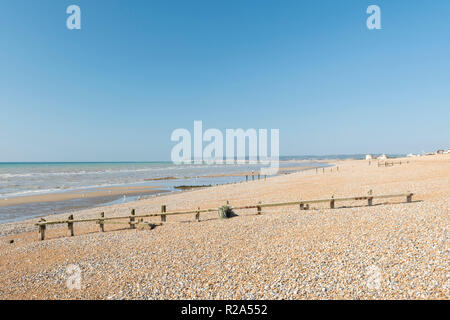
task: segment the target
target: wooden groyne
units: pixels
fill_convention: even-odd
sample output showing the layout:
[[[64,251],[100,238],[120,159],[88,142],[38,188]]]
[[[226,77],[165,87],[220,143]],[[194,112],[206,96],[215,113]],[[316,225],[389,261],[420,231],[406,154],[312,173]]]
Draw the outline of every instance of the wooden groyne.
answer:
[[[385,160],[387,161],[378,161],[378,164],[377,162],[378,167],[388,167],[396,165],[409,164],[409,163],[408,159],[407,161],[391,161]]]
[[[71,236],[74,236],[74,223],[86,223],[93,222],[99,225],[99,231],[104,233],[104,224],[128,224],[130,229],[134,229],[139,225],[153,229],[155,226],[162,225],[167,222],[167,216],[195,214],[195,221],[200,222],[200,217],[201,213],[218,212],[220,208],[215,208],[191,210],[167,211],[167,206],[162,204],[160,213],[152,213],[140,215],[136,215],[135,209],[131,209],[130,215],[126,216],[110,217],[105,217],[104,212],[100,213],[98,218],[80,219],[74,219],[73,215],[70,215],[67,220],[47,221],[43,218],[37,223],[39,235],[39,240],[44,240],[45,236],[46,226],[50,225],[67,224]],[[302,200],[289,202],[269,203],[264,204],[260,202],[256,204],[252,205],[229,207],[233,210],[256,209],[256,215],[262,214],[262,208],[289,206],[299,206],[300,210],[308,210],[310,204],[319,203],[329,203],[330,208],[334,210],[336,202],[355,201],[367,201],[367,206],[373,206],[373,199],[384,199],[391,198],[406,197],[406,203],[412,202],[413,193],[409,193],[381,195],[376,196],[372,195],[336,198],[334,197],[322,199]],[[155,223],[145,222],[143,218],[157,217],[161,217],[161,223]]]

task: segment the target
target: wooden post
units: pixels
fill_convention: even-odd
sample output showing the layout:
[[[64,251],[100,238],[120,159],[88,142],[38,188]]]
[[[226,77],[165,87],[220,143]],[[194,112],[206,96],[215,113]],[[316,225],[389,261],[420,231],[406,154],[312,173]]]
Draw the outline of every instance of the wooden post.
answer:
[[[254,174],[252,172],[252,181],[254,181]]]
[[[74,229],[73,222],[69,222],[71,221],[75,220],[74,219],[73,215],[70,215],[68,218],[68,228],[70,231],[70,235],[73,236],[74,236]]]
[[[259,204],[257,206],[257,215],[261,215],[262,211],[262,208],[260,204],[262,203],[260,201]]]
[[[103,212],[101,213],[100,214],[100,222],[99,220],[100,230],[102,232],[104,232],[104,219],[103,221],[104,216],[104,212]]]
[[[372,206],[373,202],[373,197],[369,197],[371,198],[368,198],[368,206]]]
[[[407,203],[411,203],[412,202],[412,198],[413,194],[412,193],[408,195],[406,199]]]
[[[45,235],[46,225],[44,224],[40,225],[39,226],[40,240],[43,241],[45,239]],[[46,220],[41,218],[39,222],[46,222],[44,221]]]
[[[330,208],[333,209],[335,208],[335,200],[333,198],[335,197],[333,196],[331,201],[330,202]]]
[[[42,242],[45,238],[45,233],[46,227],[45,225],[41,225],[39,227],[40,239]]]
[[[323,175],[325,173],[325,169],[323,167]]]
[[[339,171],[339,166],[337,166],[337,171]]]
[[[136,227],[135,223],[134,225],[135,219],[134,217],[130,217],[130,227],[131,229],[135,229]],[[135,209],[131,209],[131,213],[130,211],[131,216],[135,216]]]
[[[248,182],[248,175],[246,175],[246,182]]]
[[[300,210],[305,210],[304,204],[302,203],[301,202],[299,206]]]
[[[260,180],[260,174],[258,174],[258,180]]]
[[[200,222],[200,208],[198,208],[198,210],[196,214],[195,218],[197,222]]]
[[[162,205],[161,208],[161,213],[165,213],[166,211],[166,205]],[[166,215],[161,215],[161,222],[166,222]]]

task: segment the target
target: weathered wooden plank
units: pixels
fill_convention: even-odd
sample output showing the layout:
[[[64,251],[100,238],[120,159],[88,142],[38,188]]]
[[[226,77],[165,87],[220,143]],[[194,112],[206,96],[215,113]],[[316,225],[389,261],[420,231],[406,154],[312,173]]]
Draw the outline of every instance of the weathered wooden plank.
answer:
[[[39,224],[39,229],[40,239],[41,241],[45,240],[45,234],[46,226],[45,224],[41,224],[40,226]],[[40,219],[41,222],[45,222],[45,219]]]
[[[258,208],[257,207],[257,205],[249,205],[247,206],[241,206],[231,207],[231,209],[236,210],[252,209]],[[218,211],[216,210],[218,209],[214,210],[214,211]]]
[[[73,236],[74,236],[74,219],[73,215],[70,215],[68,218],[68,228],[70,231],[70,235]]]
[[[56,221],[46,221],[42,219],[35,225],[40,226],[62,224],[74,225],[74,223],[93,222],[99,223],[100,225],[113,220],[121,220],[129,219],[129,221],[123,221],[132,225],[136,218],[143,218],[161,216],[161,221],[166,223],[166,216],[170,215],[191,214],[196,214],[196,218],[198,213],[215,212],[219,209],[201,209],[186,211],[177,211],[167,212],[165,204],[161,208],[161,213],[156,213],[140,215],[135,215],[135,212],[128,216],[114,217],[104,217],[104,213],[101,214],[100,218],[80,219],[76,220],[71,216],[72,219]],[[374,199],[378,199],[400,197],[406,196],[406,202],[412,202],[413,193],[402,193],[400,194],[396,194],[373,196],[375,195],[353,197],[333,198],[321,199],[303,200],[290,202],[274,203],[269,203],[263,204],[231,207],[233,210],[254,209],[260,207],[272,207],[285,206],[300,205],[300,208],[305,208],[305,205],[309,204],[330,202],[330,208],[331,206],[331,202],[342,201],[348,201],[367,200],[370,206],[373,200]]]
[[[197,222],[200,222],[200,208],[198,208],[198,210],[196,214],[195,218]]]
[[[103,221],[104,216],[104,212],[103,212],[101,213],[100,214],[100,218],[101,218],[98,222],[100,226],[100,231],[103,232],[104,232],[104,219]]]
[[[107,217],[101,220],[105,221],[112,220],[122,219],[137,218],[141,218],[156,217],[164,214],[160,213],[151,213],[153,214],[137,215],[133,216]],[[167,212],[163,215],[170,215],[191,214],[194,214],[198,212],[198,210],[193,210],[191,211],[181,211]],[[59,221],[39,222],[35,224],[37,226],[41,224],[51,225],[56,224],[64,224],[68,223],[68,220],[59,220]],[[100,220],[100,219],[101,218],[90,218],[88,219],[83,219],[73,220],[74,223],[91,222],[96,222]],[[216,209],[203,209],[199,211],[202,213],[211,212],[215,212],[218,210]]]
[[[135,209],[131,209],[130,216],[131,214],[130,221],[130,227],[131,229],[135,229],[136,227],[134,223],[135,221]]]
[[[408,195],[407,196],[406,201],[407,203],[411,203],[412,202],[412,198],[413,194],[412,193]]]
[[[109,224],[124,225],[128,225],[131,223],[128,221],[104,221],[106,222],[102,222],[102,224]],[[159,226],[164,224],[160,223],[153,223],[141,221],[136,221],[131,224],[135,225],[144,224],[150,224],[157,225]],[[97,222],[97,224],[100,224],[100,222]]]
[[[166,211],[166,205],[162,205],[161,208],[161,222],[166,222],[166,215],[164,214]]]

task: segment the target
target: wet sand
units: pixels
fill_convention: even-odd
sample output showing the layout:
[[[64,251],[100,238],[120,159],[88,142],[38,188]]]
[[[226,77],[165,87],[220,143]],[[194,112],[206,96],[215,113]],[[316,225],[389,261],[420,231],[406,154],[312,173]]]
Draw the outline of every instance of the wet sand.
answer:
[[[156,189],[159,187],[108,187],[104,188],[82,190],[75,192],[60,193],[25,196],[7,199],[0,199],[0,213],[1,217],[0,224],[45,216],[51,214],[69,213],[84,209],[97,207],[114,203],[131,201],[145,197],[154,196],[169,192],[168,190]]]
[[[146,186],[141,187],[112,187],[98,188],[90,190],[80,190],[76,192],[70,192],[46,194],[0,199],[0,207],[45,202],[58,202],[84,198],[95,198],[125,196],[148,194],[155,194],[163,191],[158,189],[160,187]]]

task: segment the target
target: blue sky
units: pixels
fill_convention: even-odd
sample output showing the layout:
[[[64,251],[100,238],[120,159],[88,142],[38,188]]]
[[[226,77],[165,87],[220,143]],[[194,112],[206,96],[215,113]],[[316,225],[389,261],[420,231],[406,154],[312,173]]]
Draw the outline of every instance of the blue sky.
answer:
[[[97,1],[87,0],[3,0],[0,5],[0,161],[85,161],[168,160],[174,143],[170,141],[171,132],[178,128],[192,129],[194,120],[202,120],[205,128],[280,128],[280,154],[287,155],[361,153],[403,153],[427,151],[450,146],[450,24],[448,20],[450,0],[418,1],[344,0],[340,1],[234,0]],[[72,4],[80,5],[82,13],[82,30],[66,29],[66,8]],[[382,30],[368,30],[366,9],[371,3],[381,7]]]

